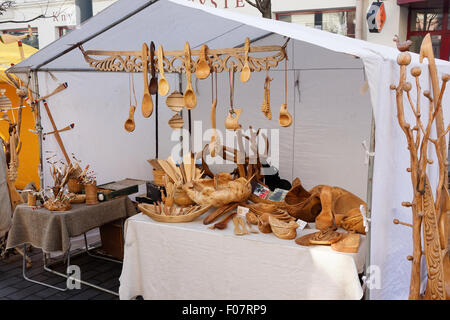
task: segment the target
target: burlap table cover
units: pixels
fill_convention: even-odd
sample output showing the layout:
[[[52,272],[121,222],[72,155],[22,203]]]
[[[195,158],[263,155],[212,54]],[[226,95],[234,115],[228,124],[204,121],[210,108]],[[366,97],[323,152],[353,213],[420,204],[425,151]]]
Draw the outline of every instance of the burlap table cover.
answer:
[[[25,205],[18,205],[13,215],[12,225],[8,235],[7,248],[13,248],[25,244],[30,244],[34,247],[41,248],[44,252],[67,251],[70,246],[70,238],[80,235],[92,229],[121,218],[125,218],[136,214],[136,210],[130,199],[126,196],[93,205],[77,204],[73,204],[71,211],[59,212],[51,212],[44,208],[34,209]]]

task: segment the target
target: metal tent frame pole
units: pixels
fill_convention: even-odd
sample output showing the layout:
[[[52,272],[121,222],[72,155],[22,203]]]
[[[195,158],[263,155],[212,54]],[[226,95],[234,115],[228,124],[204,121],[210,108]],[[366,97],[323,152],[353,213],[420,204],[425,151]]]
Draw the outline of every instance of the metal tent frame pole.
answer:
[[[365,283],[364,296],[366,300],[370,300],[370,286],[367,285],[367,281],[368,281],[366,273],[371,264],[371,224],[370,220],[372,215],[372,201],[373,183],[374,161],[374,157],[369,157],[368,171],[367,190],[367,201],[366,199],[367,209],[366,216],[368,220],[367,222],[369,226],[368,231],[366,234],[366,240],[367,246],[365,264],[366,271],[365,274]],[[376,130],[374,114],[372,108],[371,132],[370,135],[370,141],[369,152],[373,154],[375,147],[375,130]]]

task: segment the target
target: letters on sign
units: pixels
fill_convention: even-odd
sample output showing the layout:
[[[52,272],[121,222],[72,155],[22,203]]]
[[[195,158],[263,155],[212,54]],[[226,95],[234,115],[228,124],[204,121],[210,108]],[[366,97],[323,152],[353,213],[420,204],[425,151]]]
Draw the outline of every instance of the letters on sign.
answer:
[[[369,9],[367,13],[367,20],[369,32],[374,33],[380,33],[384,25],[386,19],[386,15],[384,3],[382,2],[373,2],[369,8]]]
[[[188,0],[192,2],[196,2],[204,5],[208,5],[212,6],[216,8],[221,8],[225,9],[232,8],[240,8],[245,7],[245,3],[244,0]]]

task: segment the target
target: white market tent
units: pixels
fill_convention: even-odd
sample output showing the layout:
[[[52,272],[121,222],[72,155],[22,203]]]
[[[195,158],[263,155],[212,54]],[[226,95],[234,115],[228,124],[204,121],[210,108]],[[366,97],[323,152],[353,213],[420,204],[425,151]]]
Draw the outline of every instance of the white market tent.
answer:
[[[168,50],[182,50],[187,40],[194,50],[205,44],[212,48],[229,48],[243,45],[245,37],[249,37],[254,45],[283,45],[287,36],[291,38],[287,48],[288,58],[288,107],[294,119],[292,127],[280,128],[278,124],[278,109],[284,99],[284,62],[269,72],[273,79],[271,92],[273,120],[268,122],[259,110],[262,101],[265,72],[253,73],[250,81],[244,85],[236,81],[235,106],[244,108],[241,123],[243,127],[279,129],[279,146],[271,144],[272,151],[278,147],[280,175],[289,180],[299,176],[304,186],[310,188],[321,183],[340,186],[372,202],[372,215],[370,241],[370,264],[380,271],[370,292],[370,299],[403,299],[408,297],[410,264],[405,258],[412,253],[412,238],[410,229],[392,224],[394,218],[407,222],[411,221],[410,209],[401,207],[401,202],[412,199],[410,178],[406,170],[410,163],[405,138],[397,123],[394,95],[389,88],[389,84],[398,82],[399,73],[396,58],[399,51],[395,49],[288,23],[249,16],[194,4],[184,0],[120,0],[84,23],[81,28],[73,31],[9,70],[23,77],[31,74],[35,87],[42,97],[57,86],[49,71],[60,81],[68,81],[69,88],[49,99],[49,104],[56,122],[61,128],[75,121],[75,129],[61,136],[67,149],[94,169],[100,183],[126,178],[151,179],[151,168],[145,160],[155,157],[155,113],[147,120],[139,112],[143,89],[142,74],[134,74],[137,96],[136,129],[131,135],[122,128],[128,114],[129,100],[128,73],[96,72],[87,64],[77,46],[81,43],[85,50],[140,50],[142,43],[152,41]],[[159,139],[159,157],[164,158],[169,155],[178,138],[166,123],[173,114],[165,105],[165,99],[160,97],[158,119]],[[192,113],[192,121],[203,120],[203,130],[210,126],[211,80],[193,81],[199,103]],[[229,102],[228,76],[226,72],[219,75],[218,129],[222,129]],[[371,131],[375,142],[375,154],[373,168],[365,163],[366,153],[360,144],[365,140],[371,142]],[[53,137],[48,137],[42,144],[42,156],[48,151],[60,151]],[[177,74],[167,75],[171,89],[179,89],[179,78]],[[438,59],[437,64],[440,73],[450,73],[450,63]],[[426,61],[420,65],[418,56],[413,53],[412,66],[419,65],[427,75]],[[44,131],[52,131],[45,112],[41,112]],[[43,164],[44,186],[51,182],[45,160]],[[435,164],[429,171],[432,184],[436,181],[438,170]],[[370,92],[361,95],[360,89],[367,79]],[[422,89],[430,88],[427,77],[422,76]],[[448,123],[449,109],[444,107],[444,121]],[[371,130],[373,118],[377,130]],[[448,106],[448,95],[442,105]],[[209,138],[203,136],[203,143],[207,143]]]

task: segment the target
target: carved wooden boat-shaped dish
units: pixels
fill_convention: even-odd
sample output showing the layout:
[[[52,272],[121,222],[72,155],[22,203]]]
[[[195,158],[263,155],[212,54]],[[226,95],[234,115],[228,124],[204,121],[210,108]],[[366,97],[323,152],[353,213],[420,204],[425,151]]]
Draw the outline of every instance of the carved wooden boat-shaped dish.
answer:
[[[249,198],[250,201],[256,204],[257,203],[261,203],[266,204],[273,205],[279,208],[284,209],[286,208],[286,203],[283,201],[274,201],[263,199],[259,197],[252,193]]]
[[[189,213],[182,215],[166,215],[158,213],[157,210],[158,206],[144,203],[138,205],[139,210],[144,214],[148,216],[152,219],[159,222],[176,223],[182,223],[194,221],[194,220],[202,215],[212,207],[209,205],[198,206],[198,209],[192,210],[194,211],[189,212],[189,209],[184,209]],[[176,206],[174,212],[178,212],[180,208]]]

